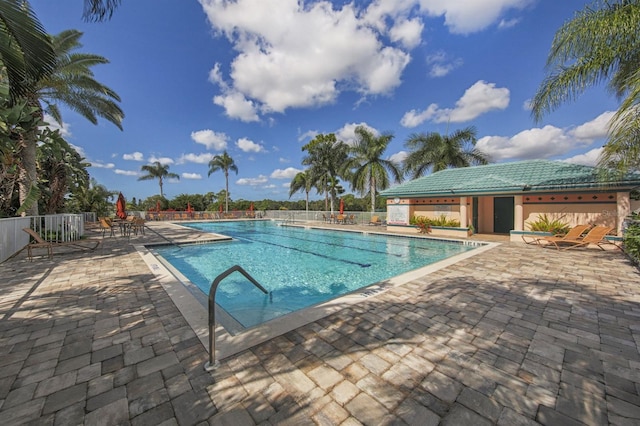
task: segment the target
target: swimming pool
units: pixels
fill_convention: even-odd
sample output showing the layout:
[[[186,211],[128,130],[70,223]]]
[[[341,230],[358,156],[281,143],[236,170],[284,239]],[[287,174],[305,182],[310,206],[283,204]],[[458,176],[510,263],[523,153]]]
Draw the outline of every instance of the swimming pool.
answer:
[[[183,225],[203,231],[232,236],[232,241],[205,244],[159,247],[154,251],[200,289],[204,294],[208,294],[212,282],[218,275],[234,265],[240,265],[269,292],[266,296],[240,274],[232,274],[221,283],[216,292],[216,303],[244,328],[252,327],[301,309],[310,307],[401,274],[473,249],[474,245],[466,245],[459,242],[355,232],[322,230],[279,225],[271,221],[241,221],[237,222],[193,223]]]

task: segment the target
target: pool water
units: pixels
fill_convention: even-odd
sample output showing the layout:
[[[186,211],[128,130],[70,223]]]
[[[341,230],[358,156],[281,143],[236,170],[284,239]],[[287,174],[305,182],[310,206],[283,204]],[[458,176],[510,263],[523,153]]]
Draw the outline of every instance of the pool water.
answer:
[[[232,241],[207,244],[162,247],[154,250],[207,295],[214,279],[233,265],[239,265],[270,292],[266,295],[239,273],[233,273],[221,282],[216,291],[216,303],[244,327],[251,327],[292,312],[324,302],[353,291],[470,250],[475,247],[455,242],[417,238],[283,226],[271,221],[241,221],[235,222],[193,223],[183,225],[196,229],[232,237]]]

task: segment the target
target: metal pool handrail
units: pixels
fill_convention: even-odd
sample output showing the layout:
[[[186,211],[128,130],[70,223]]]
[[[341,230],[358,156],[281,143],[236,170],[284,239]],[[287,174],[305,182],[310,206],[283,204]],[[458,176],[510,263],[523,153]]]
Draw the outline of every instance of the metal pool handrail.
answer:
[[[209,361],[205,363],[204,367],[206,371],[211,371],[219,366],[219,362],[215,360],[215,295],[218,286],[222,280],[234,272],[239,272],[244,276],[259,289],[266,294],[269,292],[260,284],[239,265],[234,265],[216,277],[212,283],[209,294],[208,305],[209,313],[208,317],[209,333]]]

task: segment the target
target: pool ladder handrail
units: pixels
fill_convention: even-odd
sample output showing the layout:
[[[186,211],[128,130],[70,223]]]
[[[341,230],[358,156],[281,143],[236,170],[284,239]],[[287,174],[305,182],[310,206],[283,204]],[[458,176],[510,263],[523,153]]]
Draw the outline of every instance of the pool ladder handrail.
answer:
[[[266,294],[269,292],[260,284],[247,272],[239,265],[234,265],[217,276],[213,281],[210,288],[208,302],[209,316],[208,314],[209,336],[209,361],[205,363],[204,367],[206,371],[211,371],[215,369],[219,366],[219,362],[215,360],[215,296],[217,288],[221,281],[234,272],[239,272],[247,278],[256,287]]]

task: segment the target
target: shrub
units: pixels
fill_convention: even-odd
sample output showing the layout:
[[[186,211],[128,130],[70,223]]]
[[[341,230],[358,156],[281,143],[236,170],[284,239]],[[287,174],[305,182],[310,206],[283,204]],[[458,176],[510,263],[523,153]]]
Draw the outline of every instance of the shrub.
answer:
[[[561,221],[562,217],[558,219],[552,219],[545,214],[541,214],[536,221],[526,223],[532,231],[549,232],[553,234],[565,234],[569,231],[570,227],[568,223]]]
[[[455,219],[450,219],[445,215],[441,215],[440,217],[431,219],[425,216],[417,216],[415,215],[410,218],[410,224],[420,227],[429,227],[433,226],[446,227],[460,227],[460,221]]]
[[[623,237],[623,243],[624,251],[636,262],[640,262],[640,215],[634,214],[631,221],[625,231]]]

